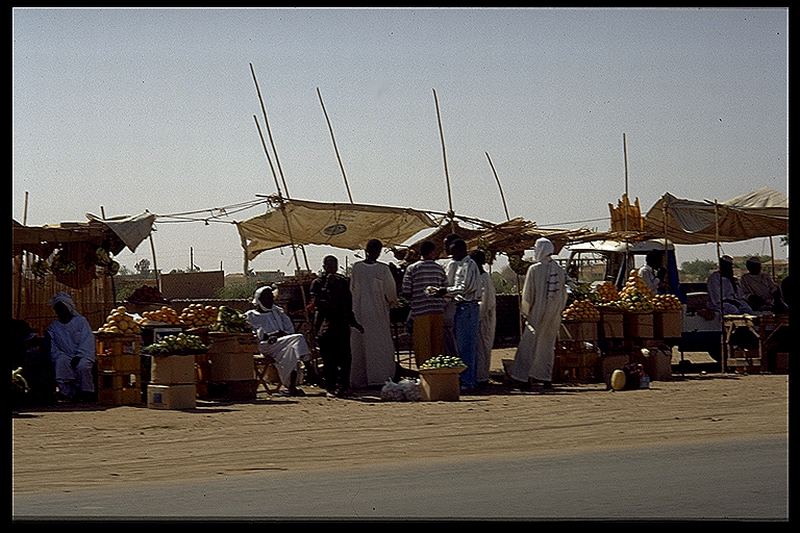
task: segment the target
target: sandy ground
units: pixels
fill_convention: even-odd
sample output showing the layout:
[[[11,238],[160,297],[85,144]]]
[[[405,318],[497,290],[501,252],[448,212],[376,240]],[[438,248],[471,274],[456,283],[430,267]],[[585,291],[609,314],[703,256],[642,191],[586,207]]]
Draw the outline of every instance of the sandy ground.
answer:
[[[143,407],[60,406],[19,411],[12,419],[12,491],[17,494],[182,479],[211,479],[264,471],[350,468],[379,463],[399,463],[471,458],[565,453],[589,449],[596,450],[769,436],[788,436],[788,375],[709,374],[675,375],[673,380],[653,382],[650,389],[615,392],[606,389],[605,384],[557,385],[551,393],[520,393],[497,380],[479,394],[464,396],[457,402],[381,402],[378,390],[358,393],[352,400],[327,400],[322,389],[306,386],[307,397],[290,398],[271,397],[261,390],[256,400],[248,402],[198,402],[197,409],[184,411],[150,409]],[[501,358],[513,358],[513,350],[494,350],[492,369],[501,370]]]

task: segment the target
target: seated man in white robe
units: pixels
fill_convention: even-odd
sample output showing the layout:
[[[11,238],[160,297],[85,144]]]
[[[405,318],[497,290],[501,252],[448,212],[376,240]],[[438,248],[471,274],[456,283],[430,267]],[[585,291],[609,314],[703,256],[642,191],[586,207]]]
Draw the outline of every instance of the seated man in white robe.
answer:
[[[310,350],[303,335],[295,332],[292,321],[281,307],[274,305],[274,289],[270,286],[264,286],[256,289],[252,303],[256,309],[248,310],[245,315],[248,322],[256,334],[259,341],[259,352],[273,360],[281,382],[287,389],[290,396],[301,396],[305,393],[297,387],[297,369],[299,361],[305,361],[310,359]]]
[[[95,392],[93,366],[96,361],[96,351],[95,338],[88,320],[78,312],[70,295],[64,292],[59,292],[49,301],[58,318],[47,327],[50,349],[50,356],[54,366],[56,382],[61,399],[69,401],[95,401]]]

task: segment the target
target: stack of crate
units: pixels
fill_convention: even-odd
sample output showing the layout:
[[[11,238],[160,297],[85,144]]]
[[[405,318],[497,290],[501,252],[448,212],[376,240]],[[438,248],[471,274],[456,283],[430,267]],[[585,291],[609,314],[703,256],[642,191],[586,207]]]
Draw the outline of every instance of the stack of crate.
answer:
[[[586,383],[596,381],[596,371],[599,359],[598,351],[594,345],[585,341],[571,341],[563,340],[557,342],[556,347],[552,377],[553,382],[577,382]]]
[[[151,356],[150,381],[147,388],[147,407],[157,409],[192,409],[196,407],[195,362],[195,355],[155,355]]]
[[[127,334],[118,334],[95,332],[98,379],[98,403],[105,405],[136,405],[141,403],[141,348],[142,340],[139,335]]]
[[[258,382],[255,373],[255,360],[254,356],[258,351],[258,341],[253,333],[235,333],[209,332],[210,345],[208,355],[209,366],[208,397],[232,400],[251,400],[256,398]]]

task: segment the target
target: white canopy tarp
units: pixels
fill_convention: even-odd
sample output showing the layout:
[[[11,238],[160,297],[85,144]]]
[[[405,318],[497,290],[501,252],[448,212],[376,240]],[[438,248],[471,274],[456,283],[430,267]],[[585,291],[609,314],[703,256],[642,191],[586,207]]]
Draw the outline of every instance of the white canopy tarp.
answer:
[[[117,235],[124,244],[134,253],[139,244],[150,235],[156,216],[146,211],[137,215],[130,216],[126,215],[108,218],[104,219],[90,213],[86,213],[86,217],[91,221],[100,223],[106,226]]]
[[[368,241],[373,238],[381,240],[384,246],[398,246],[424,229],[437,227],[437,223],[425,212],[407,208],[345,203],[327,203],[302,200],[284,200],[266,213],[236,224],[248,259],[252,260],[262,252],[292,244],[305,245],[309,244],[326,245],[352,250],[363,249]]]
[[[788,233],[789,214],[788,199],[785,194],[768,188],[764,188],[715,204],[710,200],[698,201],[678,198],[666,192],[650,209],[644,217],[644,230],[646,234],[655,237],[665,237],[677,244],[703,244],[717,242],[731,242],[784,234]],[[665,211],[667,219],[666,232],[664,221]],[[717,235],[717,216],[719,225]]]

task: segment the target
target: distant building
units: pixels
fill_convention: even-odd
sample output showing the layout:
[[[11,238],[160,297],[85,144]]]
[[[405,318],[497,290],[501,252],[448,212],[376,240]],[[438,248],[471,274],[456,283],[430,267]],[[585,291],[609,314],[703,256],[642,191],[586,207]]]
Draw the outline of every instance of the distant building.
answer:
[[[257,281],[267,283],[279,283],[285,279],[286,275],[283,271],[277,270],[270,270],[266,271],[258,271],[254,272]]]

